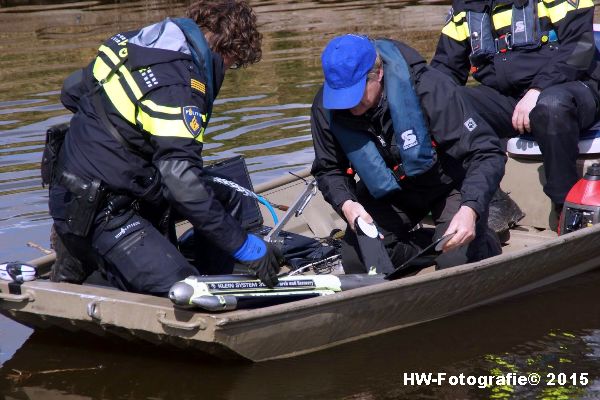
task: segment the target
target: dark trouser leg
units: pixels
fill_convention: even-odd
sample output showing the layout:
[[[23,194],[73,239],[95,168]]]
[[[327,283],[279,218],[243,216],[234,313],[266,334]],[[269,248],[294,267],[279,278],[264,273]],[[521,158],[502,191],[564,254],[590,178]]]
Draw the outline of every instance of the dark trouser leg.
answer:
[[[591,88],[579,81],[575,81],[553,86],[543,91],[540,95],[536,105],[530,114],[532,132],[539,145],[543,156],[546,181],[544,191],[556,205],[563,204],[568,192],[578,179],[576,167],[576,162],[579,152],[578,148],[579,136],[582,130],[589,128],[595,121],[598,115],[595,97]]]
[[[55,282],[83,283],[97,268],[101,267],[102,261],[100,257],[94,252],[91,246],[91,242],[89,238],[84,238],[72,234],[65,221],[66,204],[69,197],[65,188],[57,185],[52,185],[49,191],[49,208],[54,221],[51,231],[51,243],[56,252],[56,260],[51,270],[50,279]]]
[[[68,252],[80,262],[81,270],[64,270],[60,268],[53,271],[53,275],[57,280],[81,283],[95,269],[99,267],[112,285],[123,290],[160,295],[166,295],[172,284],[197,272],[168,240],[146,219],[133,210],[124,210],[119,214],[113,216],[107,223],[102,212],[97,214],[92,231],[86,238],[72,234],[65,220],[65,205],[68,198],[64,189],[57,186],[50,189],[50,210],[55,222],[56,231]]]
[[[487,225],[487,214],[485,215],[480,215],[476,225],[476,236],[474,240],[467,245],[438,256],[436,262],[438,269],[451,267],[481,260],[501,253],[501,246],[497,236]],[[432,214],[436,226],[435,228],[434,241],[444,235],[452,219],[461,206],[461,196],[459,190],[452,190],[446,198],[438,202],[432,209]]]
[[[54,282],[82,283],[102,264],[101,260],[93,250],[89,239],[80,237],[69,233],[65,223],[59,221],[54,223],[51,230],[51,240],[52,246],[56,253],[56,260],[52,267],[50,275],[50,280]]]
[[[449,178],[442,175],[439,164],[437,164],[416,180],[410,181],[404,181],[402,190],[383,199],[374,199],[360,181],[357,185],[357,196],[358,200],[372,217],[384,236],[384,243],[393,265],[397,267],[415,255],[423,248],[431,243],[431,234],[420,230],[411,231],[430,211],[439,199],[444,199],[452,189],[453,185]],[[356,254],[357,242],[353,231],[347,229],[342,255],[345,270],[353,272],[366,272],[365,267],[358,261],[358,257],[346,257],[346,254]]]
[[[470,105],[477,114],[489,124],[498,137],[503,138],[517,137],[519,133],[512,126],[512,116],[518,99],[504,95],[492,88],[482,85],[465,87],[461,88],[462,93],[469,101]]]
[[[198,273],[186,260],[180,252],[147,220],[132,211],[130,211],[111,219],[108,224],[101,221],[96,227],[93,233],[92,245],[95,250],[104,260],[104,265],[107,277],[112,284],[121,289],[133,292],[164,296],[175,282]]]
[[[364,185],[360,181],[357,186],[357,196],[359,202],[372,217],[384,236],[384,245],[394,266],[397,267],[419,252],[420,247],[416,242],[418,238],[409,231],[426,215],[427,211],[420,211],[418,216],[410,215],[389,199],[378,200],[372,197]],[[346,273],[368,273],[359,256],[358,243],[355,232],[348,226],[342,242],[342,262]]]
[[[177,221],[177,214],[173,208],[165,201],[159,204],[152,204],[141,201],[138,203],[139,214],[149,221],[162,234],[169,239],[169,241],[175,245],[177,244],[177,238],[175,225]]]
[[[468,98],[473,109],[490,125],[493,130],[500,138],[507,139],[512,137],[519,136],[519,132],[514,129],[512,125],[512,116],[518,99],[504,95],[492,88],[482,85],[472,87],[466,87],[462,88],[463,95]],[[489,210],[488,224],[490,228],[501,236],[505,243],[510,237],[509,228],[515,225],[518,221],[524,217],[524,213],[519,208],[517,204],[505,193],[499,189],[492,198]]]
[[[395,201],[374,199],[358,186],[358,195],[359,201],[374,219],[385,237],[384,242],[393,264],[397,267],[416,254],[433,240],[421,231],[409,232],[413,227],[425,217],[430,209],[436,226],[433,241],[442,236],[446,231],[452,219],[461,206],[461,196],[459,191],[447,185],[434,183],[430,186],[410,189],[396,197]],[[501,246],[497,236],[487,225],[487,213],[480,216],[476,224],[476,238],[467,245],[436,257],[436,264],[441,269],[481,260],[501,253]],[[366,272],[359,259],[356,251],[357,245],[355,233],[347,229],[345,240],[343,259],[344,270],[348,273],[357,273]]]

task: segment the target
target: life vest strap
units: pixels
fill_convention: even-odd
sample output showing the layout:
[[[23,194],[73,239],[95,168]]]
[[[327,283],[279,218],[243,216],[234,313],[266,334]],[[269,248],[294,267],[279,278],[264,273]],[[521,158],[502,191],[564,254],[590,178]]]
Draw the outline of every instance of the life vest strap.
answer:
[[[497,54],[498,53],[506,53],[507,51],[512,50],[512,37],[511,33],[505,33],[507,34],[502,35],[494,40]]]

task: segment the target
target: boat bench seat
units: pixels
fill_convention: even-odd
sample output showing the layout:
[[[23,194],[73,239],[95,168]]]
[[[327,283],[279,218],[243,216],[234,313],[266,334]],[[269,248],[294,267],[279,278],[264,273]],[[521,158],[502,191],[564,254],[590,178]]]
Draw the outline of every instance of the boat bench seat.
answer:
[[[532,135],[519,135],[521,136],[509,139],[507,143],[507,151],[510,155],[519,157],[528,157],[541,158],[541,152],[538,144],[534,139]],[[596,154],[600,154],[600,120],[591,128],[580,136],[579,145],[579,151],[581,155]]]
[[[531,135],[520,135],[519,137],[511,138],[507,143],[507,152],[512,155],[526,157],[537,157],[541,156],[541,152],[537,143]],[[600,119],[586,132],[581,134],[580,139],[579,148],[580,154],[600,154]],[[596,48],[595,60],[600,61],[600,24],[594,24],[594,37]]]
[[[521,225],[528,225],[536,228],[556,230],[558,219],[550,200],[543,192],[543,185],[545,181],[545,174],[539,146],[531,135],[519,135],[521,136],[509,139],[506,145],[508,156],[505,175],[501,183],[501,188],[509,193],[512,199],[516,202],[526,215],[520,222]],[[600,162],[600,121],[597,121],[589,130],[580,136],[579,149],[580,155],[577,161],[577,170],[580,177],[591,164]],[[594,36],[596,47],[596,60],[600,60],[600,24],[594,24]]]
[[[536,228],[557,230],[557,218],[550,200],[543,192],[543,184],[545,184],[545,176],[544,167],[539,146],[532,136],[523,135],[517,138],[510,139],[507,143],[508,159],[506,165],[505,175],[501,183],[501,188],[510,194],[511,198],[515,201],[526,215],[520,222],[521,225],[528,225]],[[577,161],[577,171],[579,176],[583,176],[584,171],[594,163],[600,163],[600,120],[588,131],[581,135],[579,145],[580,155]]]

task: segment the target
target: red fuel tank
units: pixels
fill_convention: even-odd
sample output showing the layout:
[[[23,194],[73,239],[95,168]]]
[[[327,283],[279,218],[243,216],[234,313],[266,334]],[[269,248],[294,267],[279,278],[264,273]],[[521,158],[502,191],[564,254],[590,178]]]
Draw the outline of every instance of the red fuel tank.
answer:
[[[564,234],[575,231],[579,229],[591,226],[600,221],[600,164],[595,163],[588,168],[583,178],[576,183],[569,192],[566,199],[560,219],[559,234]]]

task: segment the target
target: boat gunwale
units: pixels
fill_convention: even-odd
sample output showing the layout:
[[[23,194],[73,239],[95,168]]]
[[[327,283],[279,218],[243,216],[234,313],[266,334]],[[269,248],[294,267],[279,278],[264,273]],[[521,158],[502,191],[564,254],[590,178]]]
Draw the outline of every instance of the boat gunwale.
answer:
[[[488,269],[498,264],[533,255],[537,253],[561,246],[565,243],[575,241],[579,238],[595,234],[600,234],[600,225],[593,226],[573,232],[568,235],[549,238],[547,242],[541,244],[492,257],[476,262],[436,271],[372,285],[330,295],[307,299],[289,303],[248,310],[236,310],[216,315],[227,316],[226,320],[217,325],[222,327],[226,324],[242,323],[269,316],[277,316],[291,311],[295,312],[331,303],[341,302],[354,298],[376,293],[388,291],[394,291],[402,287],[411,286],[424,282],[441,280],[460,275],[468,274],[478,270]]]
[[[600,261],[600,247],[593,245],[600,235],[600,224],[562,236],[554,236],[548,231],[525,226],[512,229],[514,242],[521,244],[497,256],[476,262],[319,297],[254,309],[243,309],[226,312],[207,312],[174,306],[167,298],[127,292],[100,286],[71,284],[37,280],[22,284],[22,292],[33,291],[34,304],[14,307],[0,300],[0,313],[17,320],[12,314],[21,312],[24,318],[55,326],[65,317],[58,308],[48,310],[35,304],[35,297],[45,298],[63,295],[65,300],[101,302],[107,301],[111,303],[105,318],[96,321],[85,309],[78,309],[76,319],[90,326],[82,329],[94,333],[97,326],[105,332],[118,334],[127,331],[146,341],[154,342],[160,338],[169,338],[168,343],[187,343],[188,347],[205,346],[201,351],[216,355],[224,349],[239,357],[254,361],[261,361],[295,356],[438,319],[547,285],[596,267]],[[373,304],[385,304],[397,312],[404,311],[387,325],[380,312],[375,318],[375,325],[370,330],[359,324],[355,333],[348,335],[336,328],[328,331],[329,340],[305,340],[298,342],[283,342],[288,348],[263,347],[262,339],[273,335],[273,326],[300,332],[316,328],[310,324],[316,321],[351,320],[365,315]],[[425,293],[433,286],[455,293],[458,282],[470,282],[464,296],[472,302],[459,301],[456,308],[432,311],[423,305],[426,319],[410,317],[412,311],[393,299],[412,297],[416,292]],[[285,175],[257,186],[257,192],[267,196],[302,185],[303,176]],[[141,327],[132,322],[123,323],[123,307],[128,304],[137,308],[141,315],[152,317],[153,323]],[[46,268],[56,256],[50,255],[30,261]],[[479,284],[487,286],[486,295],[473,294]],[[159,313],[164,314],[173,325],[154,320]],[[516,278],[515,282],[500,281],[496,286],[492,276],[505,279]],[[8,282],[1,282],[0,286],[4,292]],[[299,174],[309,175],[308,168]],[[191,330],[185,327],[200,324]],[[550,270],[544,271],[547,264]]]
[[[317,305],[324,305],[330,303],[334,303],[379,292],[392,291],[402,287],[410,286],[424,282],[442,280],[453,276],[467,274],[482,269],[486,269],[501,263],[533,255],[542,251],[560,246],[565,243],[577,240],[577,238],[591,235],[600,230],[600,224],[592,227],[576,231],[568,235],[551,238],[541,244],[492,257],[479,261],[437,271],[433,271],[396,280],[384,282],[330,295],[307,299],[254,309],[242,309],[225,312],[210,313],[199,310],[176,307],[166,298],[143,294],[121,291],[117,289],[98,286],[83,285],[34,280],[23,284],[21,289],[38,289],[56,292],[70,292],[79,296],[90,296],[132,303],[143,303],[150,306],[187,311],[204,317],[209,316],[214,318],[217,326],[258,319],[264,316],[274,316],[293,311],[299,311],[303,309],[310,309]],[[53,258],[51,254],[32,261],[40,260],[44,261]],[[49,283],[60,287],[44,287]],[[37,288],[37,283],[42,283]]]
[[[581,237],[592,235],[600,231],[600,224],[591,227],[579,230],[563,236],[551,237],[539,244],[505,253],[473,263],[466,264],[442,270],[429,272],[388,282],[381,283],[334,294],[287,303],[254,309],[243,309],[224,312],[204,312],[200,310],[182,309],[171,305],[167,299],[148,295],[124,292],[109,288],[95,287],[93,291],[107,291],[91,294],[94,296],[112,298],[117,297],[120,301],[135,302],[143,302],[148,299],[152,299],[149,303],[165,303],[152,305],[158,307],[165,307],[177,310],[183,310],[204,317],[210,317],[217,328],[235,324],[240,324],[268,317],[272,317],[291,312],[298,312],[316,307],[345,301],[370,294],[388,291],[394,291],[400,288],[415,285],[423,282],[440,280],[459,275],[471,273],[475,271],[490,268],[498,264],[534,255],[552,248],[556,248],[568,242],[574,241]],[[255,191],[262,193],[292,183],[302,181],[298,178],[311,174],[308,168],[295,175],[286,175],[258,185]],[[33,262],[51,262],[53,255],[47,255],[31,261]],[[68,290],[83,296],[90,295],[87,289],[83,290]],[[90,288],[90,286],[70,284],[61,284],[75,287]],[[65,291],[64,289],[50,288],[39,288],[44,290]],[[25,289],[29,286],[26,282],[23,287]],[[518,228],[511,231],[518,233]]]

